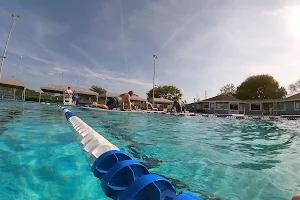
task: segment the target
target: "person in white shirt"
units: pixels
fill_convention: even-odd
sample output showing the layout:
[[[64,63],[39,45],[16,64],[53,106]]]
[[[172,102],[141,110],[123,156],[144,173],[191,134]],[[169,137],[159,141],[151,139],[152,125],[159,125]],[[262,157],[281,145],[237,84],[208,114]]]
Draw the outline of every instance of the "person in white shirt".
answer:
[[[64,90],[64,93],[68,98],[69,103],[72,104],[72,98],[73,92],[69,86],[68,88],[65,92]]]
[[[68,89],[63,93],[69,96],[70,96],[74,93],[73,92],[69,86]]]

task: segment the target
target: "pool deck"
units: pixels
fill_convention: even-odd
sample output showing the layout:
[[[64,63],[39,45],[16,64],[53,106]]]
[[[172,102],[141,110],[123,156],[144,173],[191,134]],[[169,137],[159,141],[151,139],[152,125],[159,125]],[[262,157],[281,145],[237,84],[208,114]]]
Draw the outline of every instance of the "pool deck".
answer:
[[[294,120],[300,120],[300,115],[290,115],[272,116],[254,116],[239,114],[199,114],[203,117],[220,118],[225,118],[238,119],[242,119],[259,120]]]
[[[196,116],[196,114],[194,113],[169,113],[161,111],[153,111],[137,110],[131,111],[127,110],[123,111],[117,110],[108,110],[99,108],[83,107],[78,107],[81,109],[97,111],[104,112],[122,113],[141,114],[163,114],[167,115],[184,116]]]
[[[112,110],[108,110],[96,108],[84,107],[80,107],[80,108],[88,110],[92,110],[104,112],[124,113],[144,114],[161,114],[165,115],[184,116],[196,116],[214,118],[220,118],[237,119],[242,120],[240,119],[257,120],[269,120],[273,121],[286,120],[300,120],[300,115],[292,115],[272,116],[254,116],[239,114],[205,114],[185,113],[171,113],[160,111],[146,111],[142,110],[134,111],[128,111]]]

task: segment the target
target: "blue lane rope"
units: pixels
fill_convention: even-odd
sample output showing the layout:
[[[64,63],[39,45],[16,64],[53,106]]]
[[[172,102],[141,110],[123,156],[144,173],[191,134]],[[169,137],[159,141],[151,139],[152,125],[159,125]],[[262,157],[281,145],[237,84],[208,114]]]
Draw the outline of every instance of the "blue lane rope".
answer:
[[[129,155],[121,151],[102,136],[85,123],[73,113],[64,107],[58,106],[63,109],[63,110],[71,128],[76,135],[79,143],[91,167],[93,173],[101,182],[102,189],[106,196],[116,200],[203,200],[193,194],[185,193],[178,195],[171,183],[164,178],[150,173],[148,169],[140,163],[131,159]]]

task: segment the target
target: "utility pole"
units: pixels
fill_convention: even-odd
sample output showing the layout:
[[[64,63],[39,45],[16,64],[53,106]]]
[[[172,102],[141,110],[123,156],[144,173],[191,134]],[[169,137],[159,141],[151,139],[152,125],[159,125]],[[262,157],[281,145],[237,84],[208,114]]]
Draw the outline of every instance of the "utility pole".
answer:
[[[155,87],[154,83],[155,79],[155,75],[156,61],[157,57],[158,59],[157,55],[153,55],[154,65],[153,81],[153,90],[152,101],[152,105],[154,109],[154,93]]]
[[[207,97],[207,91],[205,89],[205,100]]]
[[[7,49],[10,37],[15,23],[20,17],[19,15],[15,16],[16,15],[12,14],[12,18],[13,20],[8,36],[4,49],[3,56],[1,58],[0,73],[0,80],[2,77],[2,70],[4,62],[4,61],[6,54]]]

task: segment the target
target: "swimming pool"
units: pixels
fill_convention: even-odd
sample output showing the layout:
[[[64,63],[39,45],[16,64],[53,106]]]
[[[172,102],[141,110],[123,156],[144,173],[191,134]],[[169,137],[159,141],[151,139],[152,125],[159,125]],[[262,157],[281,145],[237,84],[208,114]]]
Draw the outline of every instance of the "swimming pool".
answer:
[[[209,199],[241,199],[245,200],[260,199],[290,199],[293,194],[300,190],[300,159],[300,123],[296,121],[258,121],[193,117],[183,117],[159,115],[149,115],[110,113],[83,110],[71,108],[79,117],[114,144],[148,167],[152,173],[156,173],[170,180],[178,191],[189,191]],[[62,112],[57,106],[9,101],[0,101],[0,199],[107,199],[103,193],[99,181],[94,177],[76,140],[68,125]]]

